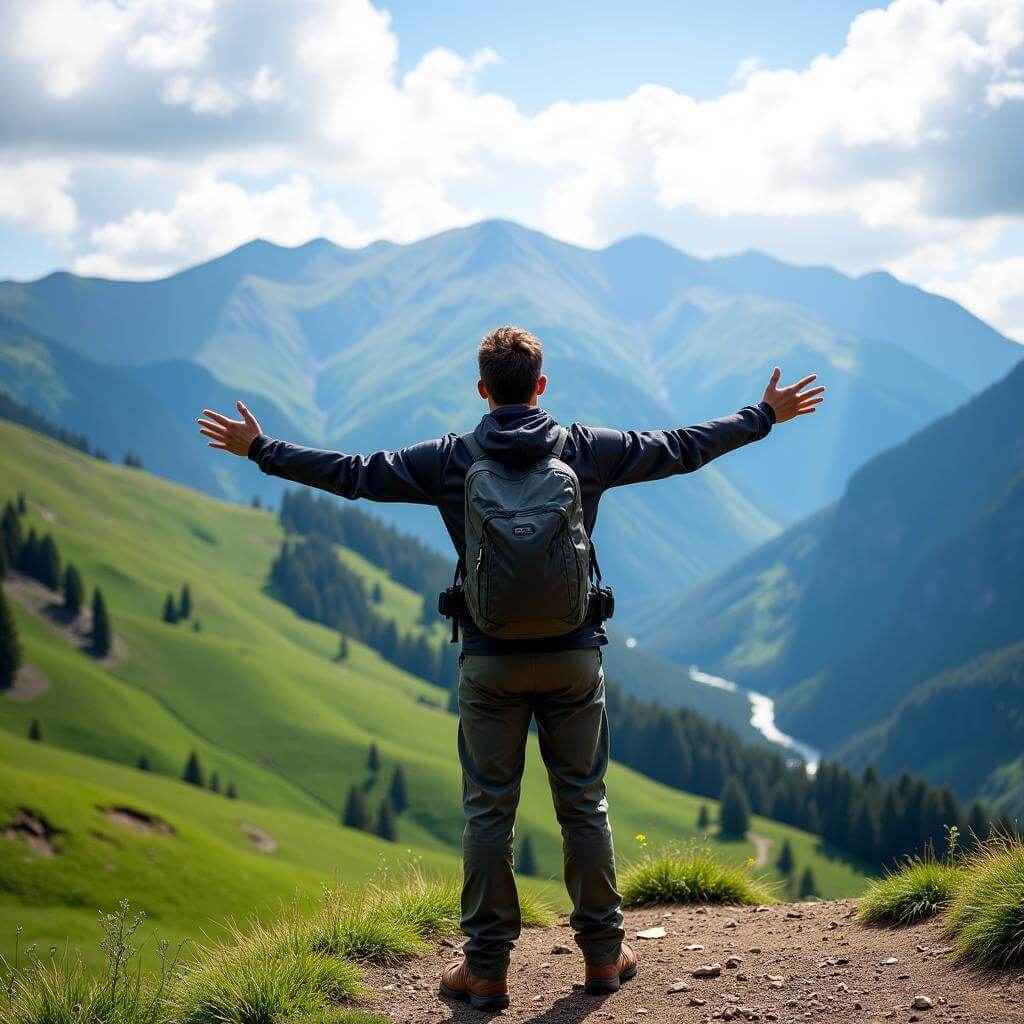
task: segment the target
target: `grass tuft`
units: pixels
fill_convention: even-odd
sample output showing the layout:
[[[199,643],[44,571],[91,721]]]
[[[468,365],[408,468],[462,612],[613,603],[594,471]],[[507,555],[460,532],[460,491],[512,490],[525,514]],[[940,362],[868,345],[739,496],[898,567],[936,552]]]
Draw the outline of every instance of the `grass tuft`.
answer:
[[[746,868],[725,865],[703,848],[692,847],[684,851],[668,850],[647,855],[627,868],[621,880],[623,904],[628,907],[658,904],[682,903],[757,904],[776,902],[772,892],[762,880],[752,877]]]
[[[932,858],[910,860],[898,869],[872,884],[860,901],[858,915],[860,922],[870,925],[907,925],[929,918],[945,908],[965,878],[966,870],[962,864],[936,860]]]
[[[995,969],[1024,965],[1024,843],[1017,835],[994,838],[967,859],[968,870],[962,883],[954,894],[945,921],[947,931],[953,939],[955,956],[984,968]]]

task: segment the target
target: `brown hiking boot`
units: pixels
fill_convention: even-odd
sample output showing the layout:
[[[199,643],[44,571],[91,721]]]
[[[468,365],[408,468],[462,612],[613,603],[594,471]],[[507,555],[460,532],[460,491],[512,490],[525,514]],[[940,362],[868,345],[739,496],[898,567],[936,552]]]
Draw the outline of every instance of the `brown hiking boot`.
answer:
[[[612,993],[618,990],[621,982],[631,980],[637,974],[637,956],[627,943],[623,942],[620,954],[617,960],[609,964],[598,966],[586,964],[585,992],[592,995],[602,995]]]
[[[474,1008],[486,1012],[495,1012],[507,1008],[509,1004],[508,987],[505,979],[497,980],[480,978],[472,974],[467,962],[463,959],[447,965],[442,973],[439,989],[441,994],[447,997],[461,1001],[468,1001]]]

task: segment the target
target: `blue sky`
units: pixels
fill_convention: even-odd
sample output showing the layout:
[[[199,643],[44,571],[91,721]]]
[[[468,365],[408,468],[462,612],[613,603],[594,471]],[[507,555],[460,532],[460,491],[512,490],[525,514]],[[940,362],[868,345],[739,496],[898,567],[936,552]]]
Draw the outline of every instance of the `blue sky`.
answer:
[[[828,264],[853,274],[879,268],[959,301],[1012,336],[1024,340],[1024,6],[1023,0],[893,0],[873,6],[844,2],[694,2],[484,3],[340,0],[6,0],[0,14],[0,277],[33,278],[58,267],[96,276],[151,278],[174,272],[259,236],[290,246],[320,235],[352,247],[383,237],[402,243],[486,217],[505,217],[590,248],[644,231],[701,257],[753,248],[802,264]]]
[[[386,4],[403,47],[399,66],[406,71],[434,46],[446,46],[461,52],[473,52],[489,46],[499,50],[504,62],[488,73],[488,86],[515,98],[523,110],[533,113],[560,99],[615,98],[651,81],[702,99],[712,98],[727,89],[740,61],[755,56],[768,67],[800,67],[821,53],[840,49],[853,16],[877,4],[829,0],[776,3],[729,0],[707,3],[637,0],[627,5],[613,0],[567,3],[522,0],[513,4],[489,4],[464,0],[434,4],[400,0]]]

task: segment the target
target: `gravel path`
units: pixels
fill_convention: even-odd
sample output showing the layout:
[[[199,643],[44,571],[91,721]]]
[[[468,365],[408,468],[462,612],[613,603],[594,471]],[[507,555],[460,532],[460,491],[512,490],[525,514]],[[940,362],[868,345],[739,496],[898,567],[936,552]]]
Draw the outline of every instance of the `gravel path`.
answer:
[[[966,1022],[972,1024],[1024,1024],[1024,971],[984,975],[952,966],[938,921],[898,930],[865,928],[854,921],[855,903],[850,900],[754,908],[678,907],[628,912],[627,931],[640,959],[640,974],[612,997],[594,999],[573,987],[582,977],[582,963],[567,927],[526,931],[513,956],[510,980],[512,1006],[499,1017],[537,1024],[619,1021],[646,1022],[772,1021],[899,1022]],[[383,995],[375,1009],[397,1024],[479,1022],[487,1017],[461,1004],[447,1002],[436,994],[437,976],[454,951],[443,947],[397,971],[372,971],[368,979]],[[636,931],[659,926],[667,930],[664,939],[635,940]],[[699,978],[692,973],[704,965],[721,965],[718,976]],[[572,947],[568,954],[552,952],[565,943]]]

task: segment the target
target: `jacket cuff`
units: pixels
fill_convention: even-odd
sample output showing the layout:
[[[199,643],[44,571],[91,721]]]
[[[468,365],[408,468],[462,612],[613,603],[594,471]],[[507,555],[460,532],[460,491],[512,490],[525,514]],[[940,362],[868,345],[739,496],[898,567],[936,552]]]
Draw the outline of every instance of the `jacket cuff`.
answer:
[[[758,403],[757,407],[767,418],[769,425],[769,430],[776,422],[776,415],[774,409],[769,403],[763,401]]]
[[[266,445],[271,439],[263,433],[256,435],[250,443],[247,455],[248,459],[258,463],[261,453]]]

